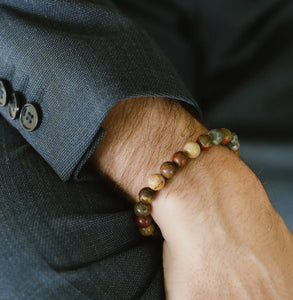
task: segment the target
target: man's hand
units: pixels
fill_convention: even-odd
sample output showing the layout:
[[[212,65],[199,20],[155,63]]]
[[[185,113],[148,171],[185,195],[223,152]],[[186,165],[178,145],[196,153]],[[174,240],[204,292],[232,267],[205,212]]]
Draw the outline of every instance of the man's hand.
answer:
[[[273,208],[260,182],[251,170],[236,156],[224,146],[216,146],[207,152],[203,153],[196,159],[190,160],[187,166],[179,170],[175,175],[158,194],[152,205],[152,216],[160,228],[164,237],[163,259],[166,296],[171,299],[293,299],[293,243],[291,234],[280,217]],[[109,113],[102,124],[106,133],[91,159],[91,163],[101,172],[119,185],[132,200],[136,202],[139,190],[147,185],[148,177],[152,174],[158,172],[161,164],[171,159],[173,153],[182,149],[186,142],[196,139],[198,135],[208,130],[196,120],[175,100],[160,98],[138,98],[119,102]]]
[[[293,243],[291,235],[281,218],[273,208],[261,184],[252,171],[239,159],[225,147],[214,147],[207,153],[202,153],[197,161],[191,161],[168,189],[162,192],[158,201],[153,203],[153,215],[160,227],[165,238],[163,251],[166,292],[168,299],[293,299]]]

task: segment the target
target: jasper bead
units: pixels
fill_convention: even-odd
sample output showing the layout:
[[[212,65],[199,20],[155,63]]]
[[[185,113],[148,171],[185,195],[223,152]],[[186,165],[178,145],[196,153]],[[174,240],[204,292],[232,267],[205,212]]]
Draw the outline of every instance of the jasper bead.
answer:
[[[221,144],[224,138],[224,134],[223,133],[220,129],[213,129],[209,131],[208,135],[210,136],[212,143],[212,144],[217,145]]]
[[[227,145],[231,150],[235,152],[239,150],[240,146],[240,145],[237,134],[233,132],[232,134],[232,138],[230,142]]]
[[[201,152],[200,145],[198,143],[194,142],[189,142],[185,144],[184,149],[185,154],[190,158],[195,158],[199,156]]]
[[[165,178],[169,179],[173,177],[175,173],[176,169],[176,167],[175,163],[168,161],[166,162],[165,162],[161,165],[160,170],[161,176],[162,174]]]
[[[144,228],[150,226],[152,222],[152,218],[149,214],[149,216],[143,217],[136,217],[136,222],[139,227]]]
[[[134,212],[136,216],[141,217],[145,217],[149,215],[151,211],[151,206],[149,204],[141,202],[139,202],[135,204],[134,208]]]
[[[155,229],[155,227],[153,223],[151,224],[147,227],[139,227],[139,231],[141,235],[145,236],[149,236],[152,235]]]
[[[230,130],[226,128],[222,128],[220,129],[224,135],[224,137],[222,143],[224,145],[228,144],[231,140],[232,138],[232,134]]]
[[[155,191],[148,187],[144,187],[146,188],[141,189],[139,193],[139,200],[144,203],[150,204],[154,199],[155,195]]]
[[[229,149],[230,149],[234,152],[238,151],[240,149],[240,145],[239,141],[236,145],[230,146],[229,145]]]
[[[148,182],[149,186],[152,190],[159,190],[163,188],[165,184],[165,178],[160,174],[155,174],[151,175]]]
[[[212,145],[212,143],[211,139],[209,135],[200,135],[197,139],[197,141],[201,147],[201,149],[206,151],[210,149]]]
[[[188,162],[188,158],[186,154],[182,151],[180,151],[176,152],[173,156],[172,161],[179,167],[184,167],[187,163]]]
[[[230,143],[229,141],[229,144],[234,145],[238,143],[239,141],[237,134],[234,132],[230,135],[232,136]]]

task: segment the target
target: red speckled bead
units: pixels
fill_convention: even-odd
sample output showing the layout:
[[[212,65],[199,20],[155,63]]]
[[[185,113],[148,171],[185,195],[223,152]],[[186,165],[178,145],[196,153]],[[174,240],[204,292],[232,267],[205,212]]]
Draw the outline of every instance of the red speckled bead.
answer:
[[[183,167],[187,164],[188,160],[188,158],[186,154],[182,151],[177,151],[179,152],[174,153],[172,160],[178,167]]]
[[[197,139],[197,141],[201,147],[201,149],[205,151],[209,150],[212,146],[212,141],[209,135],[200,135]]]
[[[155,227],[153,223],[152,223],[147,227],[139,227],[139,231],[141,235],[146,236],[151,236],[153,233],[155,229]]]
[[[168,161],[166,162],[165,162],[161,165],[160,170],[161,176],[162,174],[165,178],[169,179],[173,177],[175,173],[176,169],[176,167],[175,163]]]
[[[230,130],[226,128],[220,128],[220,129],[224,135],[224,137],[222,143],[224,145],[228,144],[230,142],[232,138],[232,134]]]
[[[150,226],[152,222],[152,220],[151,216],[147,216],[145,217],[136,217],[136,222],[139,227],[144,228]]]

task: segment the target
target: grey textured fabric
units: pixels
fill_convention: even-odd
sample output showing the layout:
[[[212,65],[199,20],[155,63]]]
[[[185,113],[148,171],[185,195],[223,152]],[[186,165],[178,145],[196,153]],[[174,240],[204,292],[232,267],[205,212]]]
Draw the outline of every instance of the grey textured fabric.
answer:
[[[162,281],[161,240],[142,239],[137,231],[132,212],[132,205],[112,186],[97,176],[94,180],[84,180],[78,183],[72,181],[64,183],[42,158],[4,118],[0,116],[0,223],[0,300],[37,299],[162,299],[164,294]],[[84,178],[91,176],[85,168]]]
[[[180,100],[194,114],[198,114],[198,107],[167,59],[146,33],[120,13],[110,1],[0,1],[1,26],[0,35],[0,77],[9,81],[12,89],[21,93],[26,102],[37,104],[41,111],[41,124],[35,131],[27,132],[22,129],[18,120],[9,120],[7,106],[0,109],[0,299],[11,300],[22,299],[164,299],[162,264],[162,241],[144,240],[137,232],[130,203],[112,186],[83,166],[103,136],[104,131],[100,124],[111,107],[125,98],[140,96],[166,96]]]
[[[170,63],[148,35],[118,11],[110,1],[69,1],[57,0],[48,2],[30,0],[26,1],[0,1],[1,26],[0,45],[0,77],[8,80],[14,89],[22,93],[27,101],[39,104],[42,114],[42,121],[39,129],[29,133],[21,129],[18,120],[10,121],[6,109],[1,108],[0,112],[24,137],[48,163],[63,180],[68,180],[73,173],[81,169],[81,165],[94,149],[101,137],[101,123],[112,106],[123,99],[139,96],[164,96],[187,102],[198,111],[198,106],[184,86],[181,80]]]

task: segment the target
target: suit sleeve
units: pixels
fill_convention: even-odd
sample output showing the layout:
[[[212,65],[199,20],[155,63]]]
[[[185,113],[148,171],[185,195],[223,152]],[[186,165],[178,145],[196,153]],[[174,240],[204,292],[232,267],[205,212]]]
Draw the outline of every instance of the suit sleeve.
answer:
[[[63,0],[41,1],[30,0],[24,1],[14,0],[12,1],[0,1],[1,24],[0,43],[0,77],[8,81],[14,91],[20,92],[24,97],[26,103],[34,103],[38,106],[41,121],[37,129],[30,131],[23,130],[19,119],[10,120],[6,106],[0,108],[0,112],[23,136],[54,170],[63,181],[77,176],[82,166],[90,156],[104,135],[104,129],[100,126],[111,107],[123,99],[142,96],[158,96],[174,98],[198,112],[197,102],[192,98],[170,63],[158,47],[145,32],[120,13],[110,1],[67,1]]]

